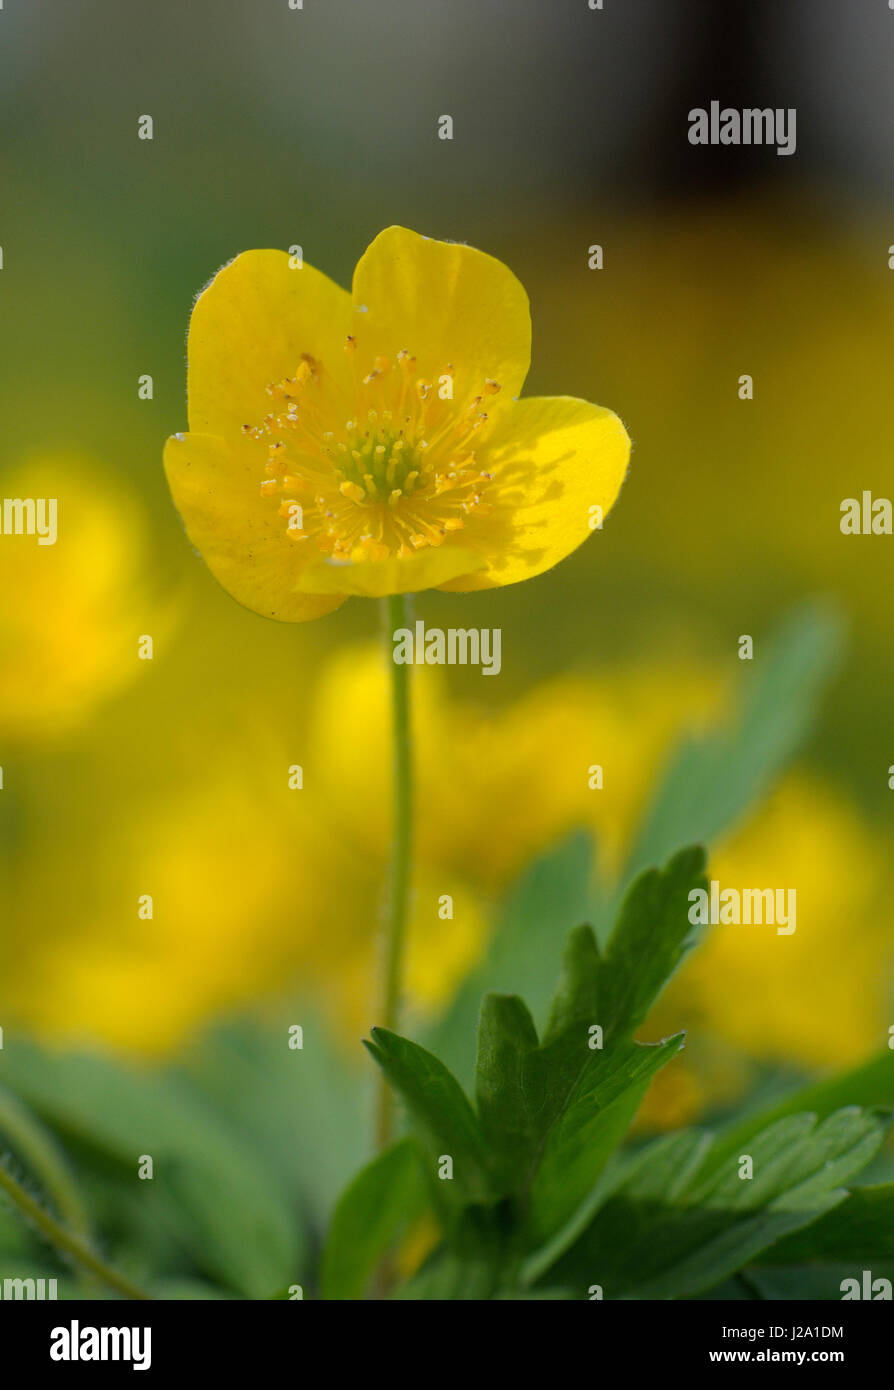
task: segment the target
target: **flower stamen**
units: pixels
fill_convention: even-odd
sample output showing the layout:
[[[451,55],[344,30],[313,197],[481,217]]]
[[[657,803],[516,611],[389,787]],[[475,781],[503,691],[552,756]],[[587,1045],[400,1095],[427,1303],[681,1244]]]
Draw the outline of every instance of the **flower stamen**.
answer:
[[[500,384],[489,378],[466,406],[442,399],[431,380],[416,376],[417,357],[404,348],[392,359],[380,355],[361,378],[355,370],[353,412],[340,428],[332,426],[343,414],[338,391],[321,363],[304,353],[293,377],[267,386],[268,395],[280,408],[269,413],[258,426],[243,425],[243,433],[253,441],[267,440],[266,476],[259,484],[262,496],[279,499],[278,515],[287,518],[289,540],[312,541],[326,556],[355,559],[406,556],[426,546],[440,546],[449,535],[464,528],[471,514],[486,515],[491,509],[483,500],[483,486],[492,479],[478,467],[471,443],[488,420],[481,403],[499,392]],[[352,360],[357,350],[353,335],[347,339],[346,350]],[[297,508],[302,507],[302,524],[294,524]]]

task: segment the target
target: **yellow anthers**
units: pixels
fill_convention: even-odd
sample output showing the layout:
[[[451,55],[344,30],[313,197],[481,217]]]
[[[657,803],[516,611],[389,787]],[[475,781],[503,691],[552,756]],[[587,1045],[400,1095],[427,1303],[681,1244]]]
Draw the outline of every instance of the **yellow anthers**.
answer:
[[[393,358],[377,353],[365,359],[373,364],[363,373],[353,369],[356,336],[349,334],[344,348],[352,354],[353,414],[339,430],[328,423],[337,419],[336,394],[323,364],[304,353],[293,377],[267,386],[268,394],[284,406],[279,413],[267,415],[259,427],[244,426],[244,433],[253,439],[269,438],[262,495],[314,496],[301,528],[294,527],[294,503],[282,502],[277,513],[288,522],[289,539],[312,539],[322,553],[338,559],[405,557],[423,548],[441,546],[446,537],[467,527],[469,517],[486,515],[494,509],[483,500],[482,489],[493,477],[477,467],[475,451],[469,446],[489,420],[483,401],[500,393],[501,383],[487,376],[474,395],[463,399],[444,398],[427,377],[416,377],[417,356],[402,347]],[[448,375],[454,383],[456,367],[448,360],[438,380]]]
[[[359,553],[359,557],[374,560],[387,558],[390,552],[388,546],[368,535],[361,537],[356,549]]]
[[[314,496],[306,524],[295,528],[294,501],[280,503],[278,514],[287,521],[290,540],[312,537],[322,553],[341,559],[405,557],[428,546],[439,547],[450,534],[464,529],[471,514],[483,515],[491,509],[482,500],[482,485],[492,479],[478,468],[469,438],[484,426],[488,415],[479,408],[486,396],[498,394],[501,385],[489,377],[474,398],[445,406],[429,380],[412,376],[418,359],[406,348],[391,358],[375,354],[372,367],[354,382],[353,414],[340,430],[324,427],[334,417],[326,399],[326,368],[305,354],[293,377],[268,387],[268,393],[286,406],[279,414],[268,415],[260,427],[245,427],[251,438],[270,437],[262,495]],[[445,371],[453,376],[454,364],[448,361]],[[356,340],[350,334],[347,346],[352,349]]]

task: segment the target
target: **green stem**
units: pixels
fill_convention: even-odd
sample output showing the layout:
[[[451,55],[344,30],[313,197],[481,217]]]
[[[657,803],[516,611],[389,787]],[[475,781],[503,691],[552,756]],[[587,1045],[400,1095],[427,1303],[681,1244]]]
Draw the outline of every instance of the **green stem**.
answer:
[[[410,665],[393,662],[393,633],[397,628],[412,628],[412,596],[394,595],[384,599],[384,646],[391,677],[394,809],[382,969],[382,993],[376,1023],[390,1030],[398,1027],[410,902],[412,829],[412,772],[410,698]],[[393,1104],[391,1091],[382,1074],[379,1079],[376,1124],[376,1146],[382,1150],[390,1142],[393,1130]]]
[[[29,1170],[33,1172],[53,1201],[60,1217],[72,1232],[89,1240],[89,1223],[87,1214],[64,1158],[50,1135],[17,1098],[4,1087],[0,1086],[0,1131]]]
[[[70,1256],[84,1268],[117,1292],[128,1298],[136,1300],[150,1300],[151,1296],[100,1259],[82,1237],[67,1229],[43,1208],[9,1173],[0,1162],[0,1187],[25,1217],[29,1219],[57,1250]]]

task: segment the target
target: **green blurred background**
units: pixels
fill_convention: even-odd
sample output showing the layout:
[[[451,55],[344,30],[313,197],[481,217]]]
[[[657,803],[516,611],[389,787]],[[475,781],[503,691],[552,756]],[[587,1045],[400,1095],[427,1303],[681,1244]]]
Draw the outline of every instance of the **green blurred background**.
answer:
[[[4,772],[0,1013],[4,1027],[155,1055],[175,1048],[215,1016],[301,989],[327,1011],[348,1054],[369,1022],[371,946],[387,831],[387,726],[381,673],[369,653],[379,614],[361,599],[307,627],[268,623],[239,608],[213,581],[186,541],[160,470],[164,437],[186,426],[185,335],[192,299],[220,265],[248,247],[302,245],[306,260],[345,285],[367,242],[389,222],[479,246],[506,261],[530,292],[535,329],[529,393],[581,395],[617,410],[635,441],[630,476],[604,532],[536,583],[466,597],[429,592],[418,607],[428,624],[503,628],[502,679],[455,669],[420,696],[421,844],[412,989],[419,1008],[435,1009],[480,950],[500,895],[529,858],[580,821],[597,829],[610,861],[668,748],[684,728],[732,707],[739,634],[754,636],[756,666],[781,612],[804,595],[829,595],[849,623],[847,655],[795,777],[720,851],[743,883],[804,884],[799,965],[744,939],[723,946],[723,972],[695,977],[680,1002],[721,1045],[786,1063],[827,1063],[884,1046],[894,937],[888,858],[891,828],[892,538],[841,536],[838,511],[844,497],[891,493],[892,215],[890,89],[894,18],[882,5],[835,0],[723,3],[609,0],[596,12],[582,0],[309,0],[297,11],[285,1],[7,0],[0,17],[3,495],[59,496],[62,534],[53,551],[0,537],[0,759]],[[687,111],[710,103],[798,108],[798,152],[688,146]],[[615,771],[598,807],[584,780],[593,761]],[[456,894],[456,923],[439,923],[432,905],[443,891]],[[305,767],[304,792],[286,789],[289,763]],[[740,374],[754,376],[754,401],[738,400]],[[454,116],[453,142],[436,138],[442,113]],[[604,246],[604,270],[588,269],[590,244]],[[139,895],[154,895],[153,920],[137,917]],[[141,635],[154,637],[153,661],[136,659]],[[142,114],[154,119],[153,141],[136,138]],[[142,373],[154,377],[153,400],[137,398]]]

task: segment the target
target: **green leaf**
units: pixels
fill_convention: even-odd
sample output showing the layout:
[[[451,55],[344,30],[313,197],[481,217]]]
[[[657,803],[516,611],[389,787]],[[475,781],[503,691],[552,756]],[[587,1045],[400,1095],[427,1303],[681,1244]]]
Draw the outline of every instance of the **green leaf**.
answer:
[[[694,1131],[677,1131],[635,1151],[616,1151],[573,1218],[549,1241],[525,1260],[520,1274],[521,1282],[527,1285],[534,1284],[585,1231],[596,1213],[615,1192],[625,1186],[629,1189],[635,1178],[637,1198],[642,1202],[655,1201],[674,1202],[701,1166],[711,1143],[711,1135]]]
[[[613,1148],[619,1143],[654,1073],[682,1046],[682,1036],[656,1048],[631,1043],[629,1036],[660,984],[654,963],[635,954],[648,941],[660,964],[676,963],[681,947],[677,944],[691,932],[685,914],[685,891],[702,862],[700,852],[689,852],[663,874],[648,875],[646,892],[639,886],[618,937],[620,948],[602,961],[591,927],[578,927],[570,934],[543,1044],[538,1046],[536,1030],[526,1007],[514,996],[486,996],[479,1028],[477,1095],[482,1132],[495,1158],[494,1168],[501,1191],[520,1194],[527,1203],[532,1238],[540,1242],[553,1232],[544,1223],[564,1224],[598,1178]],[[601,1020],[600,1002],[613,997],[602,983],[606,977],[621,998],[618,1007],[609,1013],[610,1026],[604,1041],[591,1037],[591,1028]],[[656,925],[655,940],[650,936],[646,923]],[[682,912],[685,930],[678,925]]]
[[[660,1201],[670,1206],[678,1203],[703,1166],[712,1143],[712,1134],[693,1129],[680,1131],[662,1137],[626,1156],[626,1171],[615,1185],[616,1191],[623,1183],[628,1193],[634,1193],[637,1199],[644,1202]]]
[[[750,1209],[772,1199],[790,1209],[809,1207],[815,1195],[827,1192],[862,1170],[882,1145],[888,1118],[877,1111],[851,1106],[834,1113],[818,1123],[815,1114],[796,1115],[779,1120],[749,1141],[748,1152],[753,1161],[754,1177],[746,1182],[739,1177],[739,1156],[726,1158],[721,1168],[711,1169],[710,1160],[686,1192],[686,1204],[730,1211]]]
[[[34,1240],[30,1227],[24,1223],[17,1209],[4,1198],[0,1196],[0,1259],[9,1254],[25,1253],[31,1250]],[[6,1154],[0,1151],[0,1164],[9,1169],[10,1165]]]
[[[46,1053],[34,1045],[15,1039],[3,1051],[4,1081],[94,1169],[99,1160],[109,1165],[116,1179],[133,1183],[133,1201],[170,1230],[201,1272],[252,1298],[265,1298],[273,1288],[293,1281],[302,1257],[298,1214],[288,1201],[260,1151],[253,1148],[248,1137],[233,1132],[199,1093],[183,1079],[128,1066],[98,1054]],[[141,1183],[136,1174],[141,1154],[153,1157],[154,1178]]]
[[[624,1136],[655,1073],[681,1050],[684,1039],[682,1034],[655,1045],[619,1041],[602,1052],[589,1050],[585,1040],[579,1045],[581,1053],[589,1052],[581,1063],[579,1075],[565,1096],[562,1110],[545,1137],[530,1186],[528,1220],[530,1245],[540,1245],[560,1233],[592,1190],[611,1155]]]
[[[582,1026],[588,1027],[600,1018],[600,988],[603,977],[604,967],[594,933],[588,925],[575,928],[569,935],[563,958],[561,974],[552,1002],[544,1037],[545,1045]]]
[[[466,978],[440,1022],[426,1035],[426,1043],[468,1088],[472,1086],[475,1064],[475,1038],[482,996],[489,991],[523,997],[535,1021],[542,1021],[548,1008],[555,960],[561,951],[569,930],[590,917],[593,844],[590,835],[581,831],[570,836],[528,868],[510,892],[482,963]]]
[[[744,676],[745,700],[738,722],[728,731],[686,741],[672,762],[632,846],[622,881],[626,881],[646,865],[663,861],[683,844],[695,842],[713,844],[721,834],[731,829],[755,801],[764,794],[798,748],[810,726],[818,696],[836,665],[841,645],[841,623],[833,613],[814,603],[792,611],[765,652],[758,649]]]
[[[894,1260],[894,1182],[877,1186],[856,1188],[839,1206],[806,1229],[795,1233],[778,1242],[764,1257],[763,1263],[794,1265],[809,1262],[830,1262]]]
[[[153,1297],[165,1301],[224,1301],[233,1300],[234,1296],[229,1292],[200,1281],[182,1278],[171,1278],[153,1282],[151,1290]]]
[[[578,1232],[581,1223],[591,1212],[595,1184],[633,1117],[653,1076],[682,1046],[682,1035],[651,1048],[629,1042],[694,939],[689,916],[689,892],[703,884],[704,852],[696,847],[678,853],[662,871],[648,870],[630,888],[603,957],[589,927],[572,932],[542,1051],[526,1063],[529,1074],[539,1064],[538,1086],[534,1092],[541,1128],[535,1175],[531,1178],[529,1220],[533,1241],[547,1245],[553,1255]],[[590,1028],[597,1023],[603,1028],[603,1049],[591,1047]]]
[[[553,1126],[586,1092],[587,1078],[612,1078],[623,1089],[627,1075],[631,1086],[629,1122],[653,1073],[680,1046],[679,1040],[661,1054],[616,1045],[629,1040],[693,940],[693,928],[689,921],[689,891],[703,884],[704,853],[696,847],[677,854],[663,871],[649,870],[630,888],[605,954],[601,955],[591,928],[582,925],[570,933],[542,1045],[538,1046],[536,1029],[526,1006],[515,996],[487,995],[479,1024],[477,1095],[482,1131],[493,1152],[503,1191],[517,1190],[533,1181],[533,1168],[550,1155],[564,1128],[546,1140]],[[607,1137],[623,1122],[624,1107],[619,1100],[604,1131]],[[582,1108],[568,1133],[577,1131],[578,1123],[594,1116]],[[602,1046],[595,1046],[590,1029],[602,1027]],[[593,1166],[594,1182],[605,1158],[601,1152]]]
[[[344,1193],[334,1213],[322,1262],[321,1289],[323,1298],[329,1300],[363,1299],[376,1267],[401,1233],[425,1207],[425,1191],[416,1139],[406,1137],[385,1150],[364,1167]]]
[[[843,1295],[842,1283],[846,1279],[856,1279],[862,1290],[865,1266],[848,1263],[822,1263],[791,1266],[761,1265],[749,1267],[743,1277],[759,1296],[767,1300],[832,1301],[840,1302]],[[870,1271],[871,1280],[886,1279],[894,1286],[894,1261],[879,1261],[875,1260]]]
[[[601,955],[592,928],[580,925],[570,933],[542,1044],[527,1006],[515,995],[487,994],[479,1019],[476,1083],[477,1120],[457,1082],[433,1055],[389,1034],[389,1056],[377,1055],[393,1083],[402,1091],[418,1124],[448,1154],[465,1147],[477,1185],[460,1192],[466,1201],[483,1199],[484,1193],[514,1198],[525,1215],[517,1244],[528,1271],[549,1252],[550,1260],[577,1236],[592,1214],[602,1175],[626,1131],[654,1074],[682,1047],[682,1034],[651,1047],[633,1041],[631,1036],[692,941],[688,893],[703,882],[704,854],[699,848],[680,852],[663,871],[647,871],[631,889],[605,954]],[[435,1096],[444,1095],[441,1115]]]
[[[292,1001],[274,1018],[235,1020],[219,1027],[193,1045],[183,1064],[189,1077],[237,1133],[250,1137],[291,1202],[307,1207],[321,1223],[327,1221],[342,1191],[367,1158],[369,1098],[373,1077],[358,1048],[359,1064],[337,1047],[328,1024],[306,1000]],[[303,1026],[303,1049],[294,1050],[288,1046],[289,1026],[297,1021]]]
[[[445,1289],[469,1288],[469,1261],[478,1269],[477,1286],[495,1289],[501,1281],[500,1259],[516,1261],[524,1248],[531,1249],[556,1236],[588,1198],[624,1134],[654,1073],[682,1046],[682,1035],[650,1047],[619,1036],[606,1047],[594,1046],[590,1033],[600,965],[595,939],[590,928],[578,928],[569,938],[562,978],[550,1017],[550,1039],[539,1046],[535,1026],[525,1006],[514,996],[487,995],[482,1008],[479,1035],[477,1088],[478,1118],[452,1074],[427,1050],[384,1029],[375,1029],[368,1047],[404,1100],[434,1155],[449,1154],[454,1161],[452,1190],[467,1206],[454,1223],[448,1245],[412,1283],[422,1297],[457,1297]],[[489,1248],[473,1250],[458,1264],[457,1241],[485,1232]],[[524,1222],[507,1238],[505,1223],[493,1226],[495,1212],[524,1212]],[[483,1203],[500,1195],[517,1199],[484,1212]]]
[[[453,1181],[440,1185],[469,1201],[485,1200],[490,1188],[487,1149],[471,1104],[459,1084],[443,1063],[422,1047],[383,1028],[373,1028],[371,1042],[366,1040],[365,1045],[382,1069],[390,1082],[403,1098],[411,1115],[435,1158],[448,1154],[453,1160]]]
[[[705,852],[696,846],[678,852],[662,870],[648,869],[635,880],[624,899],[616,926],[607,945],[604,964],[599,974],[599,1020],[607,1035],[629,1035],[638,1027],[692,945],[699,931],[689,920],[691,890],[705,887]]]
[[[491,1299],[500,1295],[504,1271],[514,1262],[516,1237],[514,1209],[510,1203],[502,1202],[490,1206],[470,1205],[461,1213],[451,1234],[450,1243],[441,1245],[429,1258],[418,1273],[393,1295],[396,1299],[436,1301],[451,1300],[474,1301]]]
[[[887,1050],[856,1068],[805,1087],[795,1087],[789,1095],[742,1118],[738,1117],[718,1134],[709,1159],[710,1166],[720,1165],[729,1155],[742,1151],[752,1137],[777,1120],[796,1113],[810,1111],[822,1118],[847,1105],[876,1106],[894,1109],[894,1051]]]
[[[593,1283],[602,1284],[606,1298],[690,1298],[721,1283],[792,1232],[809,1226],[848,1198],[841,1186],[864,1168],[883,1142],[887,1118],[852,1106],[817,1123],[814,1115],[784,1117],[750,1140],[746,1151],[753,1161],[753,1179],[740,1178],[739,1154],[726,1156],[719,1167],[700,1155],[695,1139],[676,1136],[644,1149],[576,1244],[550,1271],[550,1283],[574,1283],[582,1292]],[[661,1177],[670,1175],[675,1158],[686,1168],[686,1177],[662,1194]]]
[[[532,1093],[532,1060],[538,1049],[537,1032],[527,1008],[518,997],[489,994],[483,1000],[479,1025],[476,1082],[476,1102],[481,1132],[490,1152],[498,1183],[506,1190],[511,1190],[513,1174],[525,1166],[537,1133],[537,1095]]]

